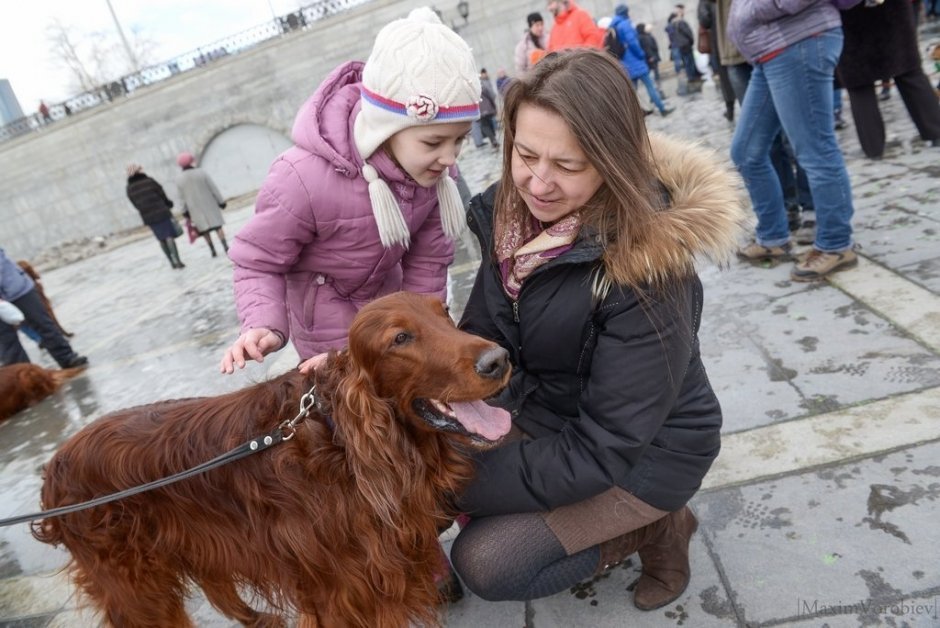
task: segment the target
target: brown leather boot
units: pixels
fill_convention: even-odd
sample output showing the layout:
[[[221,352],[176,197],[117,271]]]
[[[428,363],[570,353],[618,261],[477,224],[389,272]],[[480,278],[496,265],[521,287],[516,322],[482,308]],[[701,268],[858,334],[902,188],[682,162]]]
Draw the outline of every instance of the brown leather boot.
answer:
[[[635,590],[634,605],[641,610],[653,610],[670,603],[679,597],[687,587],[690,579],[689,552],[689,543],[692,535],[698,527],[698,523],[692,511],[686,506],[677,512],[673,512],[643,529],[656,527],[654,532],[642,543],[638,550],[642,565],[642,573]]]

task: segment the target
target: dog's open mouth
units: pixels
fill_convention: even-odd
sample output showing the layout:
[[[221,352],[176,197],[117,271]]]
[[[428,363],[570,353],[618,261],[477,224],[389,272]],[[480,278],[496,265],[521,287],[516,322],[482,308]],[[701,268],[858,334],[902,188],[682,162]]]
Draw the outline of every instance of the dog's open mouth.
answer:
[[[419,399],[414,401],[414,408],[420,417],[437,430],[462,434],[469,436],[473,439],[488,442],[495,442],[507,434],[511,427],[511,418],[507,411],[489,405],[482,401],[458,402],[446,403],[431,399]]]

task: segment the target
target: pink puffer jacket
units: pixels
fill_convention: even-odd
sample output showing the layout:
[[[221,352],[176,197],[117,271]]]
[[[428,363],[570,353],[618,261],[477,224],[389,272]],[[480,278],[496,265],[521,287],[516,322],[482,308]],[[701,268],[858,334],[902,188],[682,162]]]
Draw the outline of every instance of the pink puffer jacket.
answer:
[[[243,331],[260,327],[273,328],[291,339],[302,359],[345,345],[348,327],[359,308],[378,297],[401,289],[446,297],[446,270],[454,257],[454,243],[443,233],[435,188],[420,187],[381,150],[368,159],[395,194],[411,233],[410,247],[382,247],[365,180],[361,175],[362,161],[353,141],[352,127],[359,110],[362,62],[348,62],[332,72],[297,114],[292,133],[295,144],[275,160],[259,192],[254,215],[235,237],[229,255],[234,264],[235,300]]]

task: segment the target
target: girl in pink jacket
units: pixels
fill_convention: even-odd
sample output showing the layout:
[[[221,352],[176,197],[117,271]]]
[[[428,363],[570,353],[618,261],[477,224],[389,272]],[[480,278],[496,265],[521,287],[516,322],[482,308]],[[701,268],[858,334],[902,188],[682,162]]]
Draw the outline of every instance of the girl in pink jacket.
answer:
[[[401,289],[446,297],[446,271],[454,256],[454,241],[465,226],[464,212],[454,179],[456,159],[473,120],[478,119],[481,87],[470,47],[428,8],[420,8],[381,29],[367,63],[349,62],[334,70],[299,111],[291,134],[295,145],[277,158],[259,192],[254,216],[236,236],[228,255],[234,263],[235,301],[243,332],[225,352],[220,369],[226,374],[283,347],[289,337],[302,360],[345,345],[348,327],[359,308],[378,297]]]

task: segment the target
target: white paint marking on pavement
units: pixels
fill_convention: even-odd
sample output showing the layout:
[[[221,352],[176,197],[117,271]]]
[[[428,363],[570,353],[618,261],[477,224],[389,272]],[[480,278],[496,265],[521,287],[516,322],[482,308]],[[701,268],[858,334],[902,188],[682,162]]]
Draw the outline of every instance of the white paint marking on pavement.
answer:
[[[908,332],[934,351],[940,352],[940,297],[897,274],[860,256],[858,267],[851,271],[834,273],[829,279],[830,283],[862,302],[898,327]]]
[[[940,438],[940,388],[933,388],[823,414],[743,432],[723,436],[721,453],[703,483],[703,489],[716,489],[828,464],[864,457]]]

